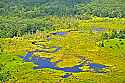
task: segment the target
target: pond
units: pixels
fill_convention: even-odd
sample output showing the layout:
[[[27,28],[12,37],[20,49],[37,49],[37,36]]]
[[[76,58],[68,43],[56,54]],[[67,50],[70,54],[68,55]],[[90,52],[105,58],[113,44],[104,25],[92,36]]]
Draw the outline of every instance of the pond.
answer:
[[[62,36],[66,34],[65,32],[54,32],[50,34],[54,35],[58,35]]]
[[[21,56],[17,55],[24,60],[26,62],[31,62],[36,65],[38,66],[33,67],[33,70],[45,68],[55,69],[56,70],[60,70],[66,72],[76,73],[81,72],[86,72],[82,69],[80,68],[85,65],[83,64],[85,63],[81,63],[81,64],[70,67],[62,67],[64,68],[60,67],[59,67],[56,65],[57,63],[62,61],[63,60],[58,60],[55,62],[51,62],[51,58],[41,57],[32,56],[33,54],[33,52],[31,52],[27,53],[25,56]],[[101,69],[107,67],[105,66],[100,64],[90,63],[89,66],[90,68],[94,68]],[[72,75],[69,74],[67,74],[62,77],[64,78],[66,78]]]
[[[101,32],[107,30],[104,28],[93,28],[92,31],[95,32]]]
[[[23,56],[19,56],[18,54],[18,56],[24,60],[26,62],[31,62],[37,65],[39,65],[33,68],[34,69],[38,69],[45,68],[49,68],[59,70],[61,70],[65,72],[81,72],[83,71],[79,68],[84,65],[82,64],[84,63],[82,63],[78,65],[72,66],[74,67],[67,67],[61,68],[56,65],[57,63],[61,61],[62,60],[59,60],[55,62],[51,62],[51,58],[39,57],[37,57],[33,56],[35,57],[32,56],[33,52],[31,52],[27,53],[23,58]]]
[[[25,56],[21,56],[19,55],[17,56],[21,58],[25,61],[23,62],[31,62],[37,66],[33,67],[33,71],[34,70],[45,68],[48,68],[62,71],[67,72],[73,73],[86,72],[83,68],[82,70],[81,67],[82,67],[86,64],[88,64],[84,62],[80,62],[80,64],[75,65],[71,67],[58,67],[57,64],[58,63],[64,60],[58,60],[54,62],[51,62],[51,60],[52,58],[41,57],[33,56],[32,55],[37,52],[53,53],[54,53],[59,51],[63,48],[55,46],[48,47],[42,44],[36,44],[36,42],[32,42],[32,44],[42,47],[42,50],[37,50],[30,52],[28,52]],[[98,70],[105,68],[107,67],[104,65],[94,63],[90,62],[92,63],[88,63],[89,69],[90,67],[90,71],[92,67],[92,69],[96,69],[93,71],[97,72],[99,71],[95,71]],[[61,36],[65,35],[65,32],[54,32],[50,34],[57,35],[61,35]],[[66,75],[62,76],[62,78],[66,78],[72,75],[67,73]],[[50,49],[55,48],[54,50],[50,51],[47,50],[52,50]]]
[[[102,68],[106,68],[106,66],[104,65],[94,63],[90,63],[89,66],[92,68],[100,68],[98,69]]]

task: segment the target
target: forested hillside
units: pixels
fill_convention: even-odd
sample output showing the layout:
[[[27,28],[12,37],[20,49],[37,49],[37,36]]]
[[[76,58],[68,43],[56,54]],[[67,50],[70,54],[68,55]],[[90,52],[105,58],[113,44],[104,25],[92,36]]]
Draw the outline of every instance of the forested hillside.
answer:
[[[0,0],[0,83],[125,83],[125,0]]]
[[[54,15],[59,16],[73,16],[78,15],[89,14],[94,16],[107,17],[125,17],[125,0],[1,0],[0,3],[0,15],[5,16],[9,15],[10,16],[27,17],[32,18],[42,16]]]
[[[65,17],[69,16],[79,19],[92,19],[90,18],[94,16],[103,17],[107,17],[114,18],[112,17],[120,18],[124,18],[125,16],[125,0],[0,0],[0,37],[9,37],[20,36],[29,33],[34,33],[38,30],[40,31],[53,29],[53,23],[52,25],[51,20],[47,19],[50,17],[48,16]],[[36,18],[35,21],[33,18]],[[35,22],[36,21],[37,21],[37,23]],[[47,21],[51,21],[49,22]],[[55,22],[54,24],[56,24]],[[42,18],[43,17],[45,18]],[[58,22],[57,23],[58,25]]]
[[[19,17],[23,15],[23,17],[28,17],[33,18],[31,17],[46,16],[51,15],[64,16],[69,15],[67,16],[71,15],[75,15],[76,9],[74,6],[79,4],[81,3],[85,4],[90,2],[92,0],[2,0],[4,1],[0,1],[1,3],[1,15],[6,15],[4,16],[8,15],[15,16],[19,16]]]

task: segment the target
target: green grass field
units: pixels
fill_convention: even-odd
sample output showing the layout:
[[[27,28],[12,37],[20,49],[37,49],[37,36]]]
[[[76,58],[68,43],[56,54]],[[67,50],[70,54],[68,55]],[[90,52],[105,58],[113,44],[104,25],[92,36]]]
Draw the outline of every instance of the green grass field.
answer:
[[[51,32],[40,32],[37,33],[32,35],[24,35],[23,37],[5,38],[0,38],[0,79],[1,83],[5,83],[3,82],[10,83],[125,83],[125,39],[117,39],[119,38],[112,39],[108,39],[103,41],[104,43],[104,47],[100,47],[98,43],[102,41],[101,36],[102,32],[110,32],[112,29],[117,30],[121,29],[125,29],[125,19],[118,19],[112,18],[114,19],[104,18],[94,18],[90,20],[78,20],[74,29],[74,27],[66,28],[68,26],[64,25],[60,26],[62,27],[55,26],[59,29],[52,31],[53,32],[63,31],[67,33],[63,36],[58,36],[50,35]],[[105,71],[108,71],[108,73],[104,74],[89,72],[71,73],[74,74],[68,78],[61,78],[65,73],[66,72],[51,69],[47,68],[45,70],[45,68],[37,70],[32,70],[32,66],[36,66],[30,62],[23,62],[23,60],[16,56],[20,55],[24,56],[27,52],[28,51],[40,50],[42,48],[32,44],[35,40],[38,44],[44,44],[44,45],[49,47],[51,46],[55,46],[62,47],[62,48],[59,52],[46,54],[48,53],[36,53],[33,55],[38,56],[42,56],[50,58],[50,57],[54,57],[52,60],[53,62],[59,59],[64,60],[56,65],[60,67],[70,67],[75,65],[79,63],[80,61],[79,57],[82,56],[95,63],[101,64],[109,66],[109,68]],[[94,28],[103,28],[107,29],[106,31],[92,32],[91,30]],[[47,34],[48,35],[50,36],[52,40],[50,41],[49,42],[46,38]],[[87,69],[87,67],[83,67],[83,70]],[[59,26],[62,23],[58,23]],[[40,41],[46,41],[44,42],[38,42]],[[76,31],[71,31],[73,30],[78,30]],[[57,21],[59,20],[58,18]],[[49,49],[52,50],[54,49]]]

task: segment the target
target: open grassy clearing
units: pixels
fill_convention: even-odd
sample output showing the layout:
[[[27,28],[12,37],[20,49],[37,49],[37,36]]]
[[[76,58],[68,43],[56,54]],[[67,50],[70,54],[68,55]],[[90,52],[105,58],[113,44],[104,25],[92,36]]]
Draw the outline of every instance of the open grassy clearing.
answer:
[[[0,64],[2,72],[1,70],[0,75],[6,79],[3,80],[7,80],[8,83],[14,83],[14,82],[18,83],[22,83],[26,82],[31,83],[43,83],[47,81],[47,83],[57,83],[55,82],[59,81],[62,83],[84,83],[114,83],[124,83],[125,81],[125,71],[124,69],[125,61],[124,50],[125,52],[124,46],[125,41],[124,39],[118,40],[120,39],[113,39],[105,40],[104,43],[105,47],[99,47],[98,45],[98,41],[99,43],[101,39],[101,35],[102,31],[100,32],[92,32],[91,29],[94,28],[100,28],[117,29],[121,29],[125,28],[124,21],[123,19],[118,20],[118,19],[113,20],[109,19],[106,22],[103,18],[99,20],[99,17],[98,20],[96,18],[95,21],[89,20],[91,21],[84,20],[78,21],[77,27],[75,28],[71,27],[71,31],[72,29],[79,31],[72,31],[69,32],[70,29],[67,29],[63,28],[55,31],[66,31],[66,34],[63,36],[58,36],[50,35],[51,32],[47,33],[48,32],[41,32],[31,35],[22,37],[8,38],[1,38],[0,41]],[[54,57],[52,60],[53,62],[59,59],[64,60],[56,65],[60,66],[58,67],[62,67],[69,66],[67,67],[73,66],[79,63],[80,61],[79,57],[82,56],[95,63],[103,64],[109,66],[110,66],[108,70],[110,72],[107,74],[101,74],[89,72],[75,73],[70,77],[62,80],[61,76],[65,74],[65,72],[50,69],[32,70],[33,64],[29,62],[25,62],[16,56],[17,55],[24,55],[28,52],[27,51],[39,50],[42,48],[31,43],[34,42],[35,40],[37,44],[43,44],[48,47],[53,46],[63,47],[62,48],[59,52],[53,53],[35,53],[34,56]],[[53,40],[49,41],[48,41],[46,37],[48,34],[51,39]],[[38,42],[40,41],[46,41],[44,42]],[[54,49],[50,49],[50,51],[52,50]]]

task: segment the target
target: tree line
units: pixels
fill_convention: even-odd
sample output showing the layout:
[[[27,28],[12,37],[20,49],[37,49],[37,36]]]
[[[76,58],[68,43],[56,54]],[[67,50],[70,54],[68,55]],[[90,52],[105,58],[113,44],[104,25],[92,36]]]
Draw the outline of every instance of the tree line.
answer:
[[[102,17],[106,17],[115,18],[113,17],[120,18],[124,18],[125,16],[125,0],[60,0],[62,1],[58,0],[1,0],[0,3],[0,15],[3,16],[15,16],[27,18],[25,17],[32,18],[43,16],[50,16],[48,15],[57,16],[73,16],[80,15],[78,16],[86,15],[90,15]]]

